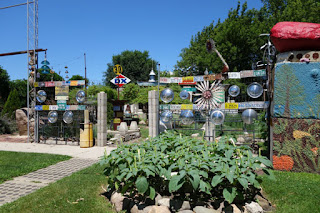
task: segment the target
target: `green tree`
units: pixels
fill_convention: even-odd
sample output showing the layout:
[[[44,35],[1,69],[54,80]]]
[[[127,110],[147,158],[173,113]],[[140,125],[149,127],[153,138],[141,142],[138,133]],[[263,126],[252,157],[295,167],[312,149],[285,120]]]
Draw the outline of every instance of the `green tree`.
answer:
[[[123,87],[124,87],[121,93],[122,99],[127,100],[129,100],[127,101],[131,104],[135,103],[133,101],[137,98],[139,93],[140,93],[140,88],[137,84],[131,83],[124,85]]]
[[[0,66],[0,105],[2,106],[7,99],[10,92],[10,78],[6,70],[4,69]]]
[[[290,114],[290,105],[298,105],[304,102],[305,97],[304,88],[302,84],[300,84],[299,80],[295,75],[293,69],[287,65],[284,64],[279,68],[277,76],[277,80],[275,84],[275,91],[277,91],[274,98],[276,103],[284,106],[284,112],[283,116],[286,117],[291,117]]]
[[[19,103],[19,108],[26,107],[27,105],[27,80],[23,79],[18,79],[10,82],[10,89],[11,91],[15,89],[16,89],[20,98],[17,100]]]
[[[55,72],[56,73],[50,74],[52,73],[46,74],[40,74],[40,77],[41,78],[37,78],[37,80],[38,82],[51,81],[51,80],[56,81],[62,81],[64,80],[60,75]],[[43,69],[38,69],[37,73],[38,72],[42,73],[41,72],[41,70]]]
[[[149,74],[151,70],[153,64],[153,69],[156,73],[157,69],[156,68],[157,62],[153,60],[149,57],[149,53],[148,51],[144,51],[142,52],[137,50],[131,51],[127,50],[122,52],[122,53],[118,55],[114,55],[112,58],[112,62],[107,64],[108,68],[107,68],[106,72],[104,72],[105,83],[106,85],[110,85],[113,87],[117,87],[111,83],[110,80],[112,80],[116,75],[113,71],[113,69],[114,65],[119,64],[122,66],[123,70],[123,74],[130,79],[132,83],[136,83],[138,81],[147,81],[149,78]]]
[[[15,110],[16,110],[20,108],[20,104],[19,100],[20,98],[17,90],[15,89],[12,91],[11,91],[5,104],[3,109],[1,113],[1,116],[7,115],[9,118],[13,118],[15,114]]]

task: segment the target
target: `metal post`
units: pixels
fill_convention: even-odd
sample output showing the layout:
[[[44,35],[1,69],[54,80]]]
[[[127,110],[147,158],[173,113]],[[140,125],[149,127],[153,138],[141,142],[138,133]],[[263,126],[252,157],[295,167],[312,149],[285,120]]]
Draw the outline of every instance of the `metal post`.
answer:
[[[87,85],[86,78],[87,80],[86,76],[87,72],[86,71],[86,53],[84,53],[84,58],[85,72],[85,93],[87,97]]]
[[[29,131],[30,125],[30,121],[29,104],[29,73],[29,53],[30,55],[29,46],[29,15],[29,0],[27,0],[27,115],[28,121],[27,126],[28,140],[27,140],[29,144],[30,140],[30,129]]]

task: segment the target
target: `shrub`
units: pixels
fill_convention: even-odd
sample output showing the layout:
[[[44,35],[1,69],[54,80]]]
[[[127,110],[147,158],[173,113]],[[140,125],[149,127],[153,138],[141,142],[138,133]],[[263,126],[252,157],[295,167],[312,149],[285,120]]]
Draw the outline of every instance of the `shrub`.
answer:
[[[14,121],[10,119],[6,116],[1,116],[0,119],[0,134],[11,134],[16,131],[16,125],[15,121]]]
[[[11,91],[7,100],[1,113],[2,116],[6,114],[7,114],[9,118],[13,118],[15,114],[15,110],[19,109],[20,107],[20,102],[19,104],[20,98],[18,92],[15,88],[13,91]]]
[[[173,132],[168,132],[157,137],[139,144],[122,145],[107,156],[104,156],[101,162],[106,165],[105,174],[108,178],[109,189],[114,188],[122,193],[129,192],[133,194],[139,193],[148,196],[153,199],[157,193],[164,195],[185,195],[187,199],[219,199],[223,198],[231,204],[236,199],[242,202],[248,199],[252,199],[254,195],[260,187],[260,177],[255,174],[255,170],[260,169],[262,163],[267,166],[264,170],[266,174],[273,175],[269,169],[272,165],[270,161],[264,157],[254,157],[249,148],[244,146],[240,147],[235,146],[233,142],[230,143],[223,137],[219,143],[209,143],[188,137],[183,137],[178,135]]]

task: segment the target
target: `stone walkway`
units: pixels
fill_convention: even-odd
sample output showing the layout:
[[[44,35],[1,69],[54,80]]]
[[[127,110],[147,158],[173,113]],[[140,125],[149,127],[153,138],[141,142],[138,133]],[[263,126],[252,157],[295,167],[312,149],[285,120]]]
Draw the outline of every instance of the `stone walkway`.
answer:
[[[65,161],[60,162],[54,165],[49,166],[49,167],[38,170],[25,175],[14,178],[13,180],[7,181],[0,185],[0,206],[6,203],[14,201],[21,197],[31,193],[41,188],[46,186],[50,183],[54,182],[63,178],[69,176],[73,173],[83,169],[92,165],[99,160],[90,159],[76,158],[72,158],[72,159]]]

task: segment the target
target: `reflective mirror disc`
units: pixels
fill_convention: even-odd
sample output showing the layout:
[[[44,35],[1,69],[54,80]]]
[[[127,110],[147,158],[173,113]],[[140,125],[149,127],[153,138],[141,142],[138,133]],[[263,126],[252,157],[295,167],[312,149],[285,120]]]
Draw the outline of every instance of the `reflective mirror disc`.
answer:
[[[171,121],[173,116],[172,112],[168,110],[166,110],[162,112],[160,116],[160,120],[164,123],[167,123]]]
[[[232,85],[231,87],[230,85],[228,92],[231,97],[235,97],[239,95],[240,93],[240,88],[236,85]]]
[[[39,103],[41,103],[45,102],[47,95],[45,91],[43,90],[39,90],[37,93],[37,94],[36,98]]]
[[[211,122],[213,122],[215,125],[219,125],[223,124],[225,117],[224,113],[220,110],[216,110],[212,111],[212,112],[210,116]]]
[[[160,96],[161,100],[165,103],[167,103],[171,102],[174,98],[174,92],[171,90],[173,89],[167,88],[163,90],[162,90],[160,94]]]
[[[250,84],[247,89],[247,93],[250,97],[255,98],[256,98],[260,97],[263,93],[263,89],[262,85],[258,84],[260,83],[253,82],[255,83]]]
[[[257,112],[255,110],[251,109],[245,109],[247,110],[243,111],[242,115],[242,119],[244,123],[248,124],[252,124],[255,118],[256,120],[257,118]]]
[[[185,125],[189,125],[193,123],[194,121],[194,116],[192,111],[190,110],[182,110],[180,115],[181,123]]]
[[[76,99],[78,103],[83,103],[85,100],[85,92],[83,90],[79,90],[76,95]]]
[[[63,121],[68,124],[72,123],[73,121],[73,112],[71,111],[66,111],[63,115]]]
[[[56,123],[56,122],[58,118],[58,113],[55,111],[50,111],[48,114],[48,119],[49,123]]]
[[[189,93],[185,90],[182,90],[180,93],[180,98],[183,100],[187,99],[189,97]]]

